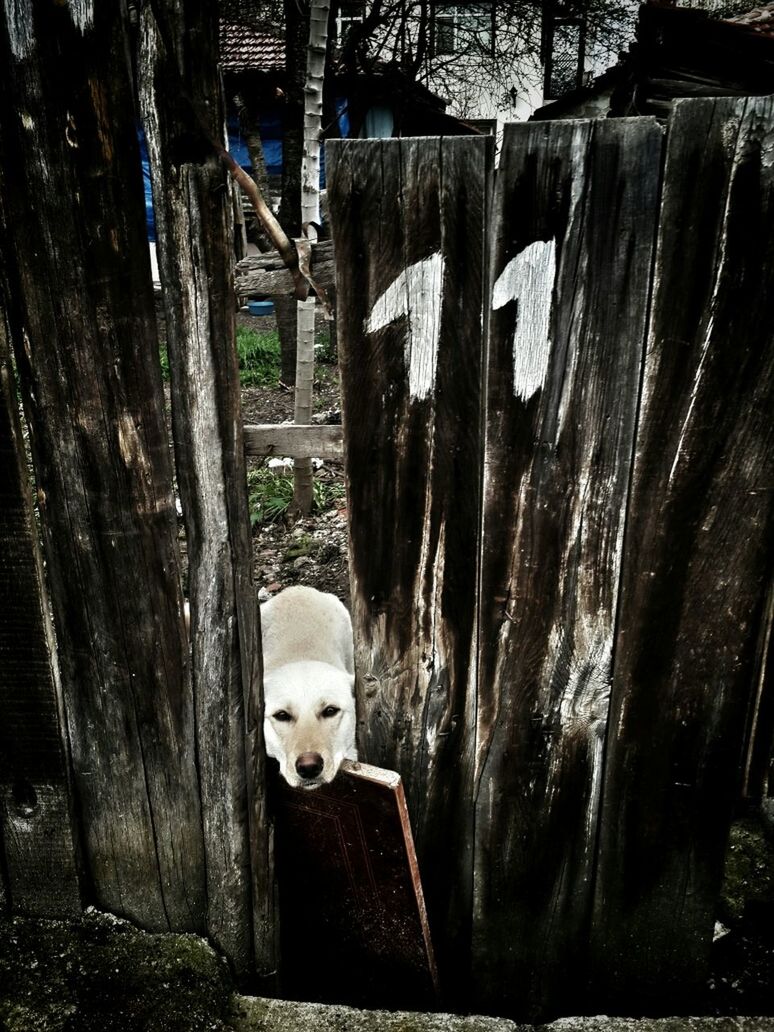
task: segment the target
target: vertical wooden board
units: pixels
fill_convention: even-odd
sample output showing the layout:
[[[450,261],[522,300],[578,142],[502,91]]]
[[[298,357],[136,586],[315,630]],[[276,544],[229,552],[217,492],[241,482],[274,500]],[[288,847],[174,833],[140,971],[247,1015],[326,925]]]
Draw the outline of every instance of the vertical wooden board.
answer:
[[[494,212],[493,285],[487,396],[477,737],[473,978],[477,1006],[530,1019],[574,1010],[588,924],[625,504],[630,470],[656,222],[662,133],[652,119],[507,126],[499,171]]]
[[[151,929],[204,931],[204,872],[187,639],[183,619],[176,519],[157,342],[124,8],[119,5],[28,5],[20,18],[18,6],[6,4],[0,16],[0,242],[7,278],[9,323],[30,432],[57,641],[90,900]]]
[[[442,979],[453,996],[461,988],[456,973],[467,965],[471,880],[471,788],[475,670],[474,660],[481,447],[480,425],[486,230],[491,161],[490,141],[462,138],[329,143],[329,198],[336,255],[336,273],[351,550],[352,607],[355,632],[360,756],[364,761],[395,769],[403,776]]]
[[[754,686],[746,724],[744,761],[741,782],[742,796],[752,802],[760,803],[767,808],[772,804],[766,802],[774,796],[774,649],[771,644],[774,633],[774,581],[770,581],[761,624],[758,632],[753,682]]]
[[[151,164],[172,384],[172,418],[178,478],[188,546],[193,680],[207,888],[207,933],[228,958],[240,981],[254,975],[268,979],[258,987],[270,992],[276,971],[273,868],[270,823],[266,804],[259,616],[252,578],[252,540],[249,520],[238,364],[235,344],[232,223],[227,173],[217,158],[216,148],[225,124],[217,62],[217,11],[213,5],[166,0],[143,11],[140,63],[140,96]],[[197,118],[185,107],[194,104]]]
[[[0,844],[8,885],[9,902],[13,911],[48,917],[76,916],[81,908],[64,739],[52,645],[53,637],[44,586],[13,373],[3,315],[0,311]]]
[[[704,979],[731,807],[738,787],[740,755],[755,658],[755,633],[762,617],[772,544],[772,388],[774,378],[774,103],[771,98],[678,101],[670,126],[649,338],[626,537],[592,943],[597,997],[612,1008],[679,1005]]]

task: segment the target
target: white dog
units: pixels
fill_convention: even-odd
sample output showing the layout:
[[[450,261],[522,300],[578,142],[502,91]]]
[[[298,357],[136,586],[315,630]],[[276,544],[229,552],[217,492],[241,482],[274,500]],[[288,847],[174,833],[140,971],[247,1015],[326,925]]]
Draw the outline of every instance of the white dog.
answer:
[[[288,587],[261,607],[265,702],[264,735],[268,755],[279,760],[281,774],[291,786],[312,789],[333,780],[344,758],[356,759],[353,638],[350,616],[343,604],[334,596],[308,587]]]

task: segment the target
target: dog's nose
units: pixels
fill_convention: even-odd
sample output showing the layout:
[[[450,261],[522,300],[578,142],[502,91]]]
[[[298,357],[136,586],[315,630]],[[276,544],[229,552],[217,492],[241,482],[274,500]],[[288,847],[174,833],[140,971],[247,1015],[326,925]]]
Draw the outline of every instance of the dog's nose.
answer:
[[[319,754],[312,752],[308,752],[300,755],[296,762],[295,766],[297,772],[302,778],[311,779],[318,777],[322,772],[324,764],[323,758]]]

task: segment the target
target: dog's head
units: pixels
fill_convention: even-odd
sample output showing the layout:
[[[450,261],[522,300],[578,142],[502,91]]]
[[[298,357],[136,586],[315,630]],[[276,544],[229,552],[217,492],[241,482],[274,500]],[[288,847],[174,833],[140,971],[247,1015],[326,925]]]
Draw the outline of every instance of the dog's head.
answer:
[[[299,661],[278,668],[267,673],[264,680],[265,702],[264,735],[268,755],[279,760],[281,774],[291,787],[312,789],[332,781],[345,757],[355,758],[355,719],[354,676],[325,663],[314,661]]]

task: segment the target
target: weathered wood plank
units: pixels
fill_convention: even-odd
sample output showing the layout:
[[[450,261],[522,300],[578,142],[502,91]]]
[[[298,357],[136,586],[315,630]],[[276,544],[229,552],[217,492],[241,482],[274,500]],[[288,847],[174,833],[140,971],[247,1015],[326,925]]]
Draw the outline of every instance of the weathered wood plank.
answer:
[[[14,380],[9,354],[4,314],[0,310],[0,757],[0,852],[3,856],[10,904],[14,911],[48,917],[76,916],[81,910],[74,834],[59,687],[53,652],[53,637],[43,579]]]
[[[343,431],[341,426],[333,425],[275,424],[244,425],[245,455],[250,456],[313,457],[325,459],[341,460],[343,456]]]
[[[0,145],[4,215],[0,241],[9,283],[9,322],[31,436],[68,725],[87,874],[94,903],[153,929],[204,930],[204,872],[186,633],[183,622],[176,521],[157,347],[139,154],[128,63],[128,33],[123,5],[26,5],[21,17],[18,6],[5,4],[0,20]]]
[[[294,295],[295,283],[293,276],[287,269],[277,251],[264,254],[249,256],[236,263],[235,278],[235,288],[238,295],[243,297],[255,295],[265,296]],[[314,280],[330,294],[335,287],[334,276],[333,245],[331,241],[320,241],[312,244],[311,270]]]
[[[755,634],[761,617],[772,554],[772,489],[774,353],[774,102],[771,98],[678,101],[670,127],[651,319],[627,533],[616,652],[592,945],[598,992],[612,1007],[671,1006],[687,999],[705,975],[731,807],[736,794],[744,723],[753,681]]]
[[[276,966],[271,830],[266,806],[259,613],[252,581],[252,544],[248,508],[239,380],[235,341],[232,215],[227,176],[213,149],[225,123],[217,61],[218,19],[215,5],[183,0],[164,0],[144,10],[140,81],[141,102],[150,155],[172,384],[172,416],[178,476],[188,546],[193,680],[207,883],[207,930],[242,979],[254,973],[272,979]]]
[[[471,880],[471,818],[472,730],[475,704],[475,630],[481,441],[480,420],[487,209],[492,155],[489,140],[460,138],[369,142],[345,141],[328,143],[329,201],[336,253],[340,351],[350,519],[352,593],[358,679],[359,748],[364,761],[398,770],[403,776],[441,974],[449,999],[463,988],[456,976],[468,963]]]
[[[747,721],[745,754],[742,781],[742,795],[750,801],[759,802],[767,808],[772,804],[767,800],[774,800],[774,582],[770,582],[767,599],[758,635],[754,672],[754,688]]]
[[[475,876],[473,974],[477,1005],[531,1020],[576,1005],[591,904],[593,867],[625,508],[644,343],[659,182],[661,132],[652,119],[542,123],[506,126],[494,211],[493,301],[490,334],[484,494],[477,727]]]

